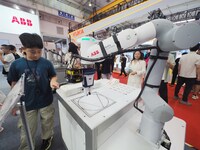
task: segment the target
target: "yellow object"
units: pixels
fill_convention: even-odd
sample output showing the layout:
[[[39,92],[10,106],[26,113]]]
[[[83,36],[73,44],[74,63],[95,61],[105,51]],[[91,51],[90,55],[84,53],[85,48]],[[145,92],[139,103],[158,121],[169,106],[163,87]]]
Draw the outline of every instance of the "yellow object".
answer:
[[[116,0],[103,7],[99,9],[94,13],[96,14],[91,14],[89,17],[89,19],[93,17],[94,15],[99,14],[102,12],[105,12],[111,10],[109,9],[115,6],[117,7],[117,5],[123,2],[124,2],[126,1],[124,0]],[[131,0],[129,0],[125,2],[127,2]]]
[[[68,70],[66,70],[66,74],[70,75],[74,75],[74,71]]]
[[[143,2],[128,8],[128,9],[122,11],[114,14],[106,18],[100,20],[94,23],[83,27],[77,30],[73,31],[69,33],[68,33],[71,37],[71,39],[75,40],[83,36],[88,35],[93,32],[99,31],[107,26],[111,26],[111,24],[113,24],[124,18],[128,17],[134,14],[144,10],[147,8],[151,7],[159,3],[164,0],[157,0],[152,2],[148,0],[143,1]],[[134,10],[130,12],[125,14],[125,15],[118,17],[116,17],[119,13],[123,13],[128,10],[132,9]],[[77,35],[76,32],[79,32],[79,30],[84,30],[81,32],[82,33]],[[107,22],[103,24],[101,23],[105,21],[104,20],[108,21]],[[137,9],[133,9],[133,8],[137,7],[135,8]],[[107,19],[109,18],[110,20]],[[140,7],[141,6],[143,7]],[[115,20],[114,18],[115,17]],[[113,19],[110,19],[111,18]],[[92,29],[94,30],[91,30]]]

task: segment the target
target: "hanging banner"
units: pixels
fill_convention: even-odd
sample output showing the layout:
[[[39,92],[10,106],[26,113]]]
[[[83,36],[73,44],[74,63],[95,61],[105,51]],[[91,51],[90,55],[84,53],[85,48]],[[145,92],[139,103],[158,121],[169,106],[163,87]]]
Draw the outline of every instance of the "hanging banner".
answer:
[[[0,32],[6,33],[19,34],[26,32],[31,33],[35,33],[40,34],[39,17],[36,15],[31,14],[29,13],[14,9],[0,5],[0,11],[1,9],[0,18]]]

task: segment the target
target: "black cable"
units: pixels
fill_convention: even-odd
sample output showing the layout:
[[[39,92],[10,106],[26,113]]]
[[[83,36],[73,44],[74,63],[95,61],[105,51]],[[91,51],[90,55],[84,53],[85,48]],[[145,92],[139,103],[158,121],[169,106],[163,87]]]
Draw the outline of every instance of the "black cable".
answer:
[[[73,54],[72,57],[79,58],[82,60],[93,62],[99,61],[105,59],[106,59],[112,56],[118,55],[123,53],[136,51],[140,51],[148,49],[157,49],[157,47],[155,46],[149,46],[151,47],[140,48],[130,49],[126,49],[121,51],[117,51],[110,54],[106,54],[108,55],[104,57],[105,56],[103,56],[99,58],[86,58],[76,54]]]
[[[154,61],[146,75],[144,82],[144,85],[141,90],[135,101],[133,105],[136,109],[142,113],[143,113],[143,109],[142,111],[139,107],[138,109],[138,103],[139,99],[141,96],[144,90],[146,85],[147,85],[147,81],[152,70],[158,58],[160,52],[158,51],[160,50],[157,46],[155,49],[157,50],[156,59],[155,57]]]

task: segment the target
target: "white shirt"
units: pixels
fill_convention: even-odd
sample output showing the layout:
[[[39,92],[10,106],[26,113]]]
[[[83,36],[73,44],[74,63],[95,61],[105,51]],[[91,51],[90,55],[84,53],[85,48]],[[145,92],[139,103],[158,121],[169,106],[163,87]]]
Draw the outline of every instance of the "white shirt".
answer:
[[[163,81],[164,79],[164,82],[168,82],[169,80],[169,69],[170,69],[168,64],[166,64],[162,78]],[[168,58],[167,63],[169,63],[173,65],[175,65],[175,61],[174,57],[170,52]]]
[[[14,55],[11,53],[7,54],[3,56],[4,61],[5,61],[7,62],[3,65],[6,72],[9,72],[9,69],[11,64],[15,59]]]
[[[180,71],[179,76],[187,78],[196,78],[196,66],[199,65],[200,65],[200,55],[196,54],[196,52],[190,52],[189,54],[183,55],[180,59],[179,63],[180,67]]]
[[[141,88],[142,83],[146,70],[146,62],[143,60],[134,60],[130,63],[129,67],[129,71],[130,73],[133,72],[137,72],[137,74],[133,75],[129,74],[127,84],[128,85],[139,88]]]

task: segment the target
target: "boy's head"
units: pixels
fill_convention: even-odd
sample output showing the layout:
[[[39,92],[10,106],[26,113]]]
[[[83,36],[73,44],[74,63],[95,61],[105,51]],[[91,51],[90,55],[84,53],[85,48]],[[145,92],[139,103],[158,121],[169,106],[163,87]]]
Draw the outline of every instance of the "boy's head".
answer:
[[[20,35],[19,38],[24,48],[24,52],[26,53],[26,58],[29,60],[38,60],[41,56],[42,54],[43,42],[41,38],[38,34],[24,33]]]

